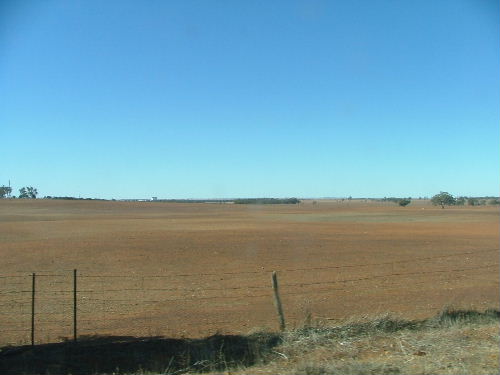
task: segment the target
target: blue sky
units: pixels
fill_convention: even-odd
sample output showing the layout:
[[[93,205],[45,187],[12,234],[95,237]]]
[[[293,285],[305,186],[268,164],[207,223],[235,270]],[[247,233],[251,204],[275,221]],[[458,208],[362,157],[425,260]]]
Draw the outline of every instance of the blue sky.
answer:
[[[10,181],[16,192],[21,186],[36,186],[41,194],[112,198],[217,198],[222,197],[429,196],[443,190],[458,195],[499,195],[499,3],[493,0],[387,1],[92,1],[46,1],[1,1],[0,6],[0,128],[1,146],[0,185]]]

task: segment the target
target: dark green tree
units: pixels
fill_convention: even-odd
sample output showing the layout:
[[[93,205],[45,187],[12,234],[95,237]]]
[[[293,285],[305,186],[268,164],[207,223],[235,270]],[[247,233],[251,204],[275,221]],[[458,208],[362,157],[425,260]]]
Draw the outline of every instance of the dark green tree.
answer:
[[[12,191],[12,188],[8,186],[0,186],[0,198],[4,198],[9,197]]]
[[[24,187],[20,189],[19,190],[19,198],[30,199],[36,199],[38,192],[36,188],[30,187]]]
[[[434,205],[439,205],[444,209],[445,206],[455,205],[456,204],[456,200],[455,199],[452,195],[447,192],[441,192],[438,194],[434,195],[431,199],[431,203]]]

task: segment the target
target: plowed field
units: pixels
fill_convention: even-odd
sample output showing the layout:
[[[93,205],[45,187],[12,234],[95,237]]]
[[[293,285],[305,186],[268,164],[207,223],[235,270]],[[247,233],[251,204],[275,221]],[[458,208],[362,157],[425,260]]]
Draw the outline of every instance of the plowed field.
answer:
[[[35,337],[37,342],[55,341],[72,335],[73,269],[78,269],[78,334],[200,336],[221,332],[239,333],[258,328],[277,328],[270,274],[274,270],[278,272],[281,295],[288,326],[300,324],[308,316],[334,321],[348,316],[394,312],[410,318],[419,318],[433,315],[447,305],[478,308],[499,307],[499,207],[434,207],[426,201],[413,201],[409,207],[399,207],[391,203],[355,201],[306,201],[298,205],[181,204],[153,202],[2,200],[0,204],[0,318],[1,344],[30,342],[32,272],[36,272]]]

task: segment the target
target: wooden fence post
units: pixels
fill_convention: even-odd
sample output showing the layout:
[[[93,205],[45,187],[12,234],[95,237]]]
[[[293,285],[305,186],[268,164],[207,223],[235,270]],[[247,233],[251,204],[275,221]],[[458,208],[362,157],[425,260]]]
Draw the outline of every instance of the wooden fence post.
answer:
[[[35,298],[36,274],[32,272],[32,288],[31,309],[31,345],[34,346],[35,344],[35,333],[34,335],[35,329]]]
[[[273,287],[275,304],[277,311],[279,319],[280,330],[283,331],[285,330],[285,319],[279,293],[278,283],[276,271],[272,271],[272,285]]]
[[[78,270],[74,269],[73,274],[73,339],[75,343],[77,340],[77,271]]]

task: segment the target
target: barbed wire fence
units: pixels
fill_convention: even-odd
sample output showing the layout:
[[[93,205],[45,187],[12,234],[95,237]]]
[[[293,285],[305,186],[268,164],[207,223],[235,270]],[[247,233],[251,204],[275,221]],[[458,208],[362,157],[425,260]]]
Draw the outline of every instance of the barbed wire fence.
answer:
[[[95,274],[73,270],[53,272],[41,271],[0,275],[0,329],[2,333],[2,345],[13,344],[34,344],[65,340],[77,340],[86,336],[101,335],[126,336],[142,336],[187,335],[192,334],[188,323],[195,321],[207,331],[213,328],[217,331],[221,326],[258,327],[284,327],[285,314],[287,320],[297,321],[300,317],[287,310],[287,298],[319,296],[335,293],[370,293],[376,288],[387,290],[391,288],[402,288],[410,282],[414,285],[419,283],[418,277],[427,278],[437,275],[442,283],[468,277],[468,271],[485,270],[498,267],[498,263],[487,262],[480,265],[461,262],[459,267],[455,264],[444,264],[436,269],[429,268],[428,263],[439,260],[443,262],[461,257],[498,252],[498,249],[484,249],[449,254],[381,262],[289,268],[270,270],[266,269],[226,272],[182,273],[137,275],[133,274]],[[280,304],[280,296],[284,301],[284,314],[275,319],[273,300]],[[367,275],[364,270],[369,267],[383,267],[382,272]],[[271,281],[272,270],[280,276],[279,295],[277,289],[277,280]],[[254,306],[265,307],[263,312],[257,314]],[[317,277],[321,271],[329,274],[322,277]],[[421,269],[415,269],[415,264],[421,264]]]

